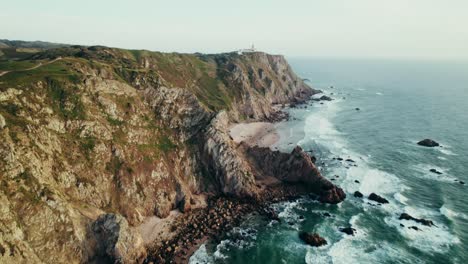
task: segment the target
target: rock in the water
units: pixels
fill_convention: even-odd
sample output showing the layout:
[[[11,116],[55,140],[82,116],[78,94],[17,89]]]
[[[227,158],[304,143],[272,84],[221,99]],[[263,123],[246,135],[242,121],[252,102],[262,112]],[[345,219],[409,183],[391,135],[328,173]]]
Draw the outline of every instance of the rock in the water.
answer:
[[[434,147],[441,146],[437,142],[431,139],[425,139],[420,141],[416,144],[423,146],[428,147]]]
[[[371,193],[368,198],[370,200],[376,201],[376,202],[384,204],[389,203],[388,200],[374,193]]]
[[[443,173],[439,171],[438,171],[435,169],[430,169],[430,172],[435,173],[440,175],[441,174]]]
[[[96,244],[96,254],[99,256],[108,257],[115,263],[142,263],[146,257],[147,254],[143,239],[137,230],[130,228],[127,221],[123,216],[114,214],[103,214],[93,223],[92,230]]]
[[[313,234],[306,232],[300,232],[298,237],[306,243],[312,246],[317,247],[328,244],[327,243],[327,242],[324,238],[320,237],[317,233],[313,233]]]
[[[413,229],[417,231],[419,231],[419,228],[415,226],[412,226],[407,228],[412,229]]]
[[[433,221],[424,219],[420,218],[422,219],[415,218],[410,215],[406,213],[402,213],[399,218],[399,220],[412,220],[423,225],[429,226],[433,226],[434,225]]]
[[[361,109],[359,108],[355,108],[356,111],[359,111]]]
[[[361,198],[363,197],[363,194],[361,192],[357,191],[355,192],[354,193],[354,197]]]
[[[354,235],[354,233],[356,230],[354,228],[350,227],[346,227],[344,228],[340,228],[340,231],[348,235]]]
[[[331,97],[324,95],[320,97],[320,100],[330,101],[333,99]]]
[[[460,184],[464,185],[466,183],[463,181],[459,181]]]
[[[356,183],[360,183],[361,182],[357,180],[353,181]]]

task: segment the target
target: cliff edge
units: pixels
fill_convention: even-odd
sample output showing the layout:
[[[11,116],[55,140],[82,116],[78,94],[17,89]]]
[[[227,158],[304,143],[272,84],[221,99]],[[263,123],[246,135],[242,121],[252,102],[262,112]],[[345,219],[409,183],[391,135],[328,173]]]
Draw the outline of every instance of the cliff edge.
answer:
[[[273,105],[303,102],[316,92],[294,74],[284,57],[257,52],[243,55],[232,53],[215,55],[162,53],[101,47],[70,46],[51,49],[35,53],[25,59],[0,64],[0,123],[0,263],[78,263],[102,260],[128,263],[141,262],[146,256],[145,246],[134,227],[150,216],[167,217],[171,210],[178,208],[183,212],[189,211],[201,195],[257,198],[262,191],[257,182],[264,174],[271,174],[281,181],[304,182],[325,202],[335,203],[344,199],[344,193],[321,176],[313,163],[299,149],[291,154],[275,153],[268,150],[251,148],[237,144],[229,137],[228,125],[233,122],[274,119],[277,112]],[[281,165],[281,173],[275,174],[263,165],[272,162]],[[293,179],[286,172],[291,169],[299,171],[305,169]]]

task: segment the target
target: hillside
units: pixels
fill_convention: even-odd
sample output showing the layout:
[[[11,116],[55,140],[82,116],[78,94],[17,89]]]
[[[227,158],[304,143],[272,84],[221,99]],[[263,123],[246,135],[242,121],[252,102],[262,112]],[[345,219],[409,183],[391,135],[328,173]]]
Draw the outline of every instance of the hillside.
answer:
[[[178,208],[185,213],[197,205],[207,196],[226,196],[258,199],[266,189],[256,182],[266,170],[262,166],[262,157],[267,156],[272,160],[291,161],[289,154],[269,154],[270,150],[259,151],[233,142],[227,131],[229,124],[242,121],[275,120],[279,114],[273,105],[305,101],[315,92],[293,73],[284,57],[259,52],[240,55],[233,53],[211,55],[164,53],[136,50],[126,50],[96,46],[91,47],[72,46],[41,50],[19,60],[6,59],[0,60],[0,227],[0,263],[78,263],[90,261],[101,255],[125,262],[140,262],[146,255],[142,240],[135,228],[147,217],[155,215],[161,218],[167,217],[171,210]],[[323,178],[301,150],[296,150],[292,157],[300,160],[301,168],[309,167],[308,174],[289,179],[284,173],[277,178],[282,181],[310,184],[310,191],[320,196],[320,201],[335,203],[345,198],[341,191]],[[115,239],[98,230],[110,220],[116,226],[119,233]]]

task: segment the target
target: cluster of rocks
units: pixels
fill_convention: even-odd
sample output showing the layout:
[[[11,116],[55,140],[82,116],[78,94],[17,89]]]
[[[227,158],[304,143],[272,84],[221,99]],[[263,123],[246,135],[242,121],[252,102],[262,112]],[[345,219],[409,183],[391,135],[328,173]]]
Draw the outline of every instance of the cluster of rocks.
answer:
[[[331,101],[334,100],[330,97],[326,95],[322,95],[321,97],[312,99],[314,101]]]
[[[371,193],[368,197],[368,199],[376,202],[380,204],[385,204],[389,203],[389,201],[383,197],[374,193]],[[357,191],[355,191],[353,195],[357,198],[363,198],[364,196],[361,192]]]
[[[177,233],[171,240],[156,244],[149,247],[149,253],[145,263],[183,263],[188,261],[188,259],[194,252],[200,244],[209,239],[216,241],[220,241],[227,231],[240,224],[244,216],[250,213],[256,213],[265,217],[266,219],[279,221],[279,217],[270,207],[271,203],[287,200],[293,200],[306,193],[302,186],[294,185],[281,185],[271,187],[256,199],[238,199],[226,197],[214,197],[209,199],[207,207],[193,210],[174,223],[173,230]]]
[[[399,220],[411,220],[426,226],[432,226],[434,225],[433,221],[421,218],[417,218],[413,217],[410,215],[406,213],[402,213],[399,218]]]
[[[431,139],[425,139],[418,142],[417,143],[418,145],[426,147],[443,147],[439,143]],[[429,170],[429,171],[435,174],[442,175],[440,174],[444,174],[436,169],[433,168]],[[465,184],[465,182],[457,179],[455,179],[455,182],[457,182],[463,185]]]

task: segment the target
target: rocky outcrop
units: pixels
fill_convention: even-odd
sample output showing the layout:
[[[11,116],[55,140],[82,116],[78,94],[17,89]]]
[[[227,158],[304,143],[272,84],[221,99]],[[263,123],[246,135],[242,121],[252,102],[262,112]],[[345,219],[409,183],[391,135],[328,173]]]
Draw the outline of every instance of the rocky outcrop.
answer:
[[[342,232],[348,235],[354,235],[354,234],[356,231],[356,229],[355,229],[350,226],[348,227],[341,228],[339,229],[341,233]]]
[[[354,197],[359,198],[363,198],[363,194],[361,192],[357,191],[354,192]]]
[[[430,147],[434,147],[441,146],[437,142],[431,139],[426,139],[419,141],[417,144],[421,146]]]
[[[300,232],[299,234],[299,238],[307,244],[315,247],[319,247],[325,245],[327,245],[327,241],[316,233]]]
[[[212,121],[206,133],[206,142],[203,150],[205,154],[204,165],[214,176],[221,189],[224,194],[233,195],[239,197],[255,197],[258,191],[255,183],[255,179],[250,166],[244,157],[243,153],[237,149],[237,144],[231,138],[228,132],[228,116],[226,112],[220,112]]]
[[[342,189],[334,185],[322,176],[310,157],[298,146],[290,153],[285,153],[278,151],[273,151],[269,148],[265,148],[256,146],[249,146],[245,143],[241,143],[241,147],[245,152],[248,159],[255,169],[256,173],[260,178],[267,176],[273,177],[283,182],[296,183],[304,184],[310,191],[318,196],[318,200],[322,202],[335,204],[343,201],[346,196]]]
[[[159,119],[161,119],[165,126],[175,131],[175,133],[179,138],[178,140],[184,142],[200,132],[200,130],[205,128],[213,115],[202,106],[194,94],[185,89],[179,88],[169,88],[162,86],[157,88],[149,88],[144,91],[145,98],[154,111],[155,116]]]
[[[147,255],[145,246],[141,237],[138,232],[129,227],[126,219],[120,215],[110,214],[105,214],[100,216],[92,225],[92,235],[95,240],[95,247],[96,253],[95,257],[101,257],[109,260],[113,263],[143,263]]]
[[[414,221],[423,225],[429,226],[433,226],[434,225],[433,221],[421,218],[422,219],[412,217],[412,216],[406,213],[402,213],[399,218],[399,220],[410,220]]]
[[[249,120],[269,120],[276,112],[271,105],[280,104],[299,104],[305,102],[314,94],[318,92],[312,89],[300,78],[294,73],[284,57],[277,55],[271,55],[260,52],[239,55],[227,54],[214,55],[210,57],[217,63],[224,84],[228,87],[235,87],[240,93],[233,102],[231,113],[235,121]]]
[[[331,97],[324,95],[319,98],[319,99],[323,101],[332,101],[333,99]]]
[[[377,202],[383,204],[389,203],[388,200],[374,193],[371,193],[368,198],[370,200],[376,201]]]

